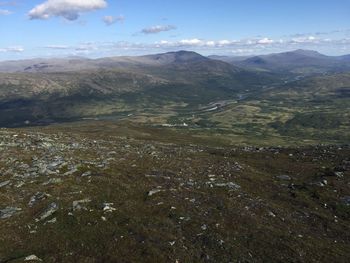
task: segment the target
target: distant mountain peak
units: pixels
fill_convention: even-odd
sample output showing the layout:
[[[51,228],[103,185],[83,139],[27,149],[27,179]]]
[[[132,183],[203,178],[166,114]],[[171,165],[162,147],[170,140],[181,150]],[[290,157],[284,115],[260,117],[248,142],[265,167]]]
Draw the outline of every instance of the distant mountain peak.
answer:
[[[316,51],[312,50],[297,49],[297,50],[289,52],[287,53],[291,53],[305,56],[314,57],[321,57],[326,56]]]
[[[201,62],[210,61],[210,59],[192,51],[188,51],[182,50],[180,51],[170,52],[144,56],[143,58],[145,58],[150,61],[157,63],[157,64],[166,65],[174,63],[175,64],[184,64],[196,62]]]
[[[262,65],[268,63],[260,56],[256,56],[249,58],[245,60],[245,61],[249,63],[253,63],[258,65]]]
[[[180,50],[178,51],[176,51],[164,53],[165,54],[175,54],[179,56],[189,56],[204,57],[198,53],[194,52],[195,51]]]
[[[160,59],[161,57],[166,58],[170,58],[174,61],[172,62],[180,62],[199,61],[207,60],[209,59],[195,52],[191,51],[180,50],[180,51],[164,53],[163,54],[159,54],[157,55]]]

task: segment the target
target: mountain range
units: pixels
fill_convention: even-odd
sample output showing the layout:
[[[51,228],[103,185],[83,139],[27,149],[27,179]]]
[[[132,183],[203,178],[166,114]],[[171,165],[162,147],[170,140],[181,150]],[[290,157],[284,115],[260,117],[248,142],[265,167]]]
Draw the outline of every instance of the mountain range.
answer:
[[[320,83],[317,78],[322,76],[324,83],[330,83],[335,85],[323,85],[323,93],[335,99],[349,94],[350,81],[348,71],[350,71],[350,61],[349,56],[334,57],[326,56],[314,51],[298,50],[292,52],[250,57],[230,57],[214,56],[206,57],[191,51],[182,51],[134,57],[115,57],[95,59],[80,58],[38,59],[0,62],[0,126],[21,126],[25,124],[42,124],[65,121],[78,120],[85,118],[118,118],[128,116],[156,116],[167,122],[164,116],[175,116],[190,115],[208,105],[227,105],[226,101],[243,103],[249,99],[289,101],[296,97],[303,102],[316,95]],[[209,111],[206,115],[216,114]]]
[[[210,58],[221,60],[234,65],[244,68],[276,72],[282,73],[284,72],[300,74],[310,74],[332,72],[342,72],[350,70],[350,55],[338,56],[326,56],[316,51],[308,50],[295,50],[295,51],[280,53],[265,55],[246,57],[237,57],[215,56],[210,56]]]

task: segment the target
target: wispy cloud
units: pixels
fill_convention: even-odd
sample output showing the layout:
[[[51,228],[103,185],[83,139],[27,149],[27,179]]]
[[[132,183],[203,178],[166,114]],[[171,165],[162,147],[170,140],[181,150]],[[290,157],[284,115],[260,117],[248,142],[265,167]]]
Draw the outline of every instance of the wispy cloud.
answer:
[[[326,31],[311,32],[307,33],[298,33],[290,35],[288,35],[285,37],[298,38],[312,36],[327,36],[339,34],[350,32],[350,29],[346,28],[348,29],[341,29]]]
[[[146,28],[142,29],[141,33],[142,32],[144,34],[155,34],[168,31],[175,30],[177,27],[173,25],[155,25],[157,26],[153,26]]]
[[[340,51],[344,53],[350,52],[350,38],[343,38],[333,39],[314,36],[301,36],[303,37],[283,38],[278,38],[274,39],[267,37],[251,38],[234,40],[226,39],[219,40],[194,38],[174,40],[170,38],[150,43],[118,41],[120,42],[87,42],[74,45],[67,45],[57,44],[49,45],[45,47],[52,51],[51,55],[64,56],[73,55],[93,57],[125,55],[140,55],[152,53],[157,53],[180,50],[192,50],[203,54],[234,55],[254,55],[288,51],[298,49],[311,49],[321,51],[325,51],[334,50],[335,53]],[[15,52],[15,48],[10,49],[6,49],[6,52]],[[17,52],[20,52],[20,47],[17,47]],[[1,51],[4,52],[3,48]]]
[[[0,1],[0,6],[16,6],[18,3],[15,1]]]
[[[70,46],[66,45],[48,45],[43,48],[58,50],[65,50],[70,49]]]
[[[24,51],[24,48],[20,46],[11,46],[13,47],[0,48],[0,52],[11,52],[20,53]]]
[[[258,39],[257,44],[273,44],[275,41],[271,39],[267,38],[264,38],[259,40]]]
[[[38,5],[31,10],[30,10],[29,14],[30,19],[48,19],[52,17],[62,17],[68,20],[77,20],[81,13],[85,12],[89,12],[93,11],[107,7],[107,2],[104,0],[48,0]]]
[[[0,15],[10,15],[14,12],[12,12],[6,9],[0,9]]]
[[[109,26],[119,22],[119,23],[123,23],[125,21],[125,17],[124,15],[121,15],[117,16],[104,16],[103,18],[103,22],[107,25]]]
[[[289,42],[294,43],[314,43],[320,40],[313,36],[301,36],[299,37],[294,38]]]

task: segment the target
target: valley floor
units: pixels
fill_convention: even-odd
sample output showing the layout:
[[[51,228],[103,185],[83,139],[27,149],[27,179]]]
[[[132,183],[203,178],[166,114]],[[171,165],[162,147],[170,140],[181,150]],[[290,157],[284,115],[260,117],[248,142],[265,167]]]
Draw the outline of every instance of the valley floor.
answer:
[[[219,142],[215,145],[216,138],[196,140],[183,133],[161,129],[146,129],[119,124],[108,125],[101,122],[92,125],[87,123],[28,128],[0,130],[0,262],[65,262],[348,262],[350,255],[350,146],[310,146],[289,148],[275,147],[233,147]]]

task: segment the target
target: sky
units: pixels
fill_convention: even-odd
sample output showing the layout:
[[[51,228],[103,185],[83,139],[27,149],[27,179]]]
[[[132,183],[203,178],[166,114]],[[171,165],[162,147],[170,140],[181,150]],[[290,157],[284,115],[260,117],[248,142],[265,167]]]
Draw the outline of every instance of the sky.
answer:
[[[191,50],[206,55],[217,55],[240,56],[288,51],[298,49],[312,49],[328,55],[350,54],[350,0],[5,0],[0,0],[0,60],[22,59],[40,57],[60,57],[81,56],[94,58],[110,56],[131,55],[139,55],[180,50]]]

